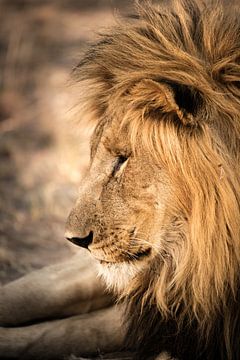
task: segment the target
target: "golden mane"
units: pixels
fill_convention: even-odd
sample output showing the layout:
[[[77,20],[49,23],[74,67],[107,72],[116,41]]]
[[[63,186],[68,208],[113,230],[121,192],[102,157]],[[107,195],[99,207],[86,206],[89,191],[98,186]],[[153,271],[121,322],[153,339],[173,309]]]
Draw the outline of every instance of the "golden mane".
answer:
[[[224,5],[223,1],[191,0],[176,0],[167,5],[163,3],[156,5],[146,2],[137,5],[138,15],[123,23],[119,23],[109,34],[104,34],[97,44],[90,49],[74,71],[75,77],[84,89],[81,99],[87,113],[98,120],[109,121],[113,118],[119,119],[119,125],[127,127],[134,152],[142,145],[152,156],[155,163],[166,168],[176,189],[175,202],[169,212],[179,220],[169,236],[179,236],[183,237],[182,246],[168,249],[172,260],[164,259],[160,274],[152,280],[143,298],[155,302],[164,316],[176,316],[180,308],[184,308],[178,320],[187,316],[190,321],[197,320],[200,331],[210,333],[215,319],[220,311],[224,313],[224,330],[226,347],[231,360],[232,338],[231,330],[236,325],[230,304],[239,297],[240,257],[240,105],[240,15],[239,6]],[[136,284],[136,290],[131,291],[136,294],[140,293],[143,286]]]

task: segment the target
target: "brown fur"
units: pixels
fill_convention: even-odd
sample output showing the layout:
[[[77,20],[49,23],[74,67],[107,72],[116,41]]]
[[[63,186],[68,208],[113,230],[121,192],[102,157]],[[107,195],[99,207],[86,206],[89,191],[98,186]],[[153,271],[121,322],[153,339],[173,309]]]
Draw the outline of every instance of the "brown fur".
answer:
[[[239,312],[234,320],[234,312],[239,304],[240,238],[240,178],[239,174],[240,134],[240,6],[225,6],[221,1],[193,0],[176,0],[167,4],[159,2],[154,5],[150,3],[138,4],[138,15],[118,25],[90,49],[74,72],[75,77],[84,89],[82,96],[83,110],[105,128],[110,129],[106,138],[114,137],[113,144],[123,137],[128,140],[129,153],[136,159],[146,157],[155,169],[165,169],[172,196],[164,215],[165,236],[152,259],[129,284],[120,295],[129,298],[130,303],[139,298],[143,309],[146,303],[156,304],[163,319],[177,318],[179,327],[187,321],[196,323],[197,330],[206,343],[213,335],[217,319],[221,316],[222,349],[220,353],[222,358],[237,359],[236,344],[240,336],[238,328]],[[126,234],[117,243],[119,255],[114,261],[127,261],[119,250],[120,246],[134,254],[134,249],[126,248]],[[110,244],[114,249],[114,239]]]

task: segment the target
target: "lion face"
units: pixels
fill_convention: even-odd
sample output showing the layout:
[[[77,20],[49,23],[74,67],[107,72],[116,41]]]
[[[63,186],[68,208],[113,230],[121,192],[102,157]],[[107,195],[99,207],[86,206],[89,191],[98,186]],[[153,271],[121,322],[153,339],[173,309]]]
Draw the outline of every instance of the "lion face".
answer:
[[[173,317],[180,312],[181,321],[196,319],[200,329],[211,328],[212,320],[232,296],[235,300],[239,287],[240,245],[240,195],[239,162],[240,158],[239,47],[239,17],[236,9],[228,19],[229,12],[213,4],[212,11],[204,1],[191,2],[177,1],[171,6],[146,4],[137,8],[139,14],[112,29],[111,33],[103,35],[97,43],[89,49],[74,71],[74,76],[79,87],[78,100],[82,116],[98,122],[92,139],[90,167],[81,187],[79,198],[67,221],[67,236],[71,241],[88,248],[99,263],[99,267],[108,284],[117,290],[120,296],[156,305],[164,317]]]
[[[155,5],[148,2],[137,5],[137,14],[114,28],[89,49],[73,72],[79,88],[78,98],[82,116],[89,118],[98,123],[92,139],[91,166],[82,186],[79,199],[68,220],[66,237],[79,245],[87,247],[99,262],[100,273],[104,276],[107,283],[118,291],[118,295],[132,305],[133,311],[138,303],[139,311],[133,321],[134,328],[143,307],[147,305],[147,319],[150,306],[154,306],[164,319],[176,320],[178,325],[196,323],[202,335],[217,329],[215,320],[223,313],[225,344],[229,349],[238,324],[231,306],[239,307],[240,232],[240,179],[239,175],[240,153],[239,48],[239,8],[230,10],[218,1],[179,1],[161,3]]]
[[[99,261],[99,269],[106,279],[108,284],[122,289],[135,274],[145,266],[160,249],[163,236],[168,224],[166,209],[171,197],[170,186],[166,172],[154,163],[143,149],[133,154],[128,137],[128,132],[123,129],[119,130],[117,122],[100,123],[96,128],[91,140],[91,161],[89,169],[80,188],[80,193],[76,205],[71,212],[67,222],[67,238],[81,246],[87,247],[95,258]]]

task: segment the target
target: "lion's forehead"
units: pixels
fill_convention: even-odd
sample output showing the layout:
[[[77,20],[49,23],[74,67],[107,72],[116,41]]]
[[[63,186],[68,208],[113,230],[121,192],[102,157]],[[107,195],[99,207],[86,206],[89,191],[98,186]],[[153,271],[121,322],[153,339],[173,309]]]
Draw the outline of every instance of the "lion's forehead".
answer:
[[[122,155],[129,156],[131,152],[131,146],[130,142],[128,129],[126,127],[124,128],[121,127],[118,121],[114,120],[110,121],[104,120],[100,120],[97,124],[92,135],[91,140],[91,152],[94,156],[101,143],[104,147],[104,148],[114,155]]]

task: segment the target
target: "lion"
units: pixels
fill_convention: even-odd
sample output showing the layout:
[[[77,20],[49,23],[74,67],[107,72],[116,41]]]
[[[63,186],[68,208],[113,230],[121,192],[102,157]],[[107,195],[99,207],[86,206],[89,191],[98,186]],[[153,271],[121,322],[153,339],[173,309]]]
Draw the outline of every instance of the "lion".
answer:
[[[26,306],[31,293],[28,288],[33,282],[33,274],[14,285],[20,292],[27,289],[18,301],[11,301],[17,291],[7,287],[0,309],[5,308],[1,323],[14,325],[46,317],[46,304],[53,305],[52,317],[61,314],[74,317],[30,326],[28,332],[21,330],[21,340],[17,341],[19,329],[3,329],[3,343],[15,336],[18,348],[11,347],[13,356],[24,353],[24,360],[34,354],[36,358],[53,358],[59,356],[97,354],[97,347],[102,352],[129,351],[119,357],[139,360],[168,359],[191,360],[240,359],[240,175],[239,171],[240,153],[240,6],[213,0],[174,0],[170,2],[141,2],[137,4],[137,14],[118,24],[89,49],[73,72],[74,78],[83,90],[80,97],[81,113],[96,125],[91,140],[91,156],[89,169],[85,177],[76,203],[68,218],[66,226],[66,238],[78,246],[88,249],[98,268],[86,266],[80,270],[79,256],[67,275],[67,264],[60,266],[64,273],[49,277],[49,286],[61,280],[48,297],[45,284],[44,297],[34,297],[36,304],[42,301],[41,308]],[[102,310],[114,300],[106,294],[96,275],[97,270],[108,289],[116,295],[118,305]],[[89,286],[85,296],[83,287],[77,292],[79,279]],[[7,355],[7,347],[0,343],[0,353]],[[38,281],[44,277],[44,270],[35,276]],[[89,315],[75,315],[91,311]],[[58,300],[54,297],[58,289]],[[38,326],[38,337],[35,331]]]

